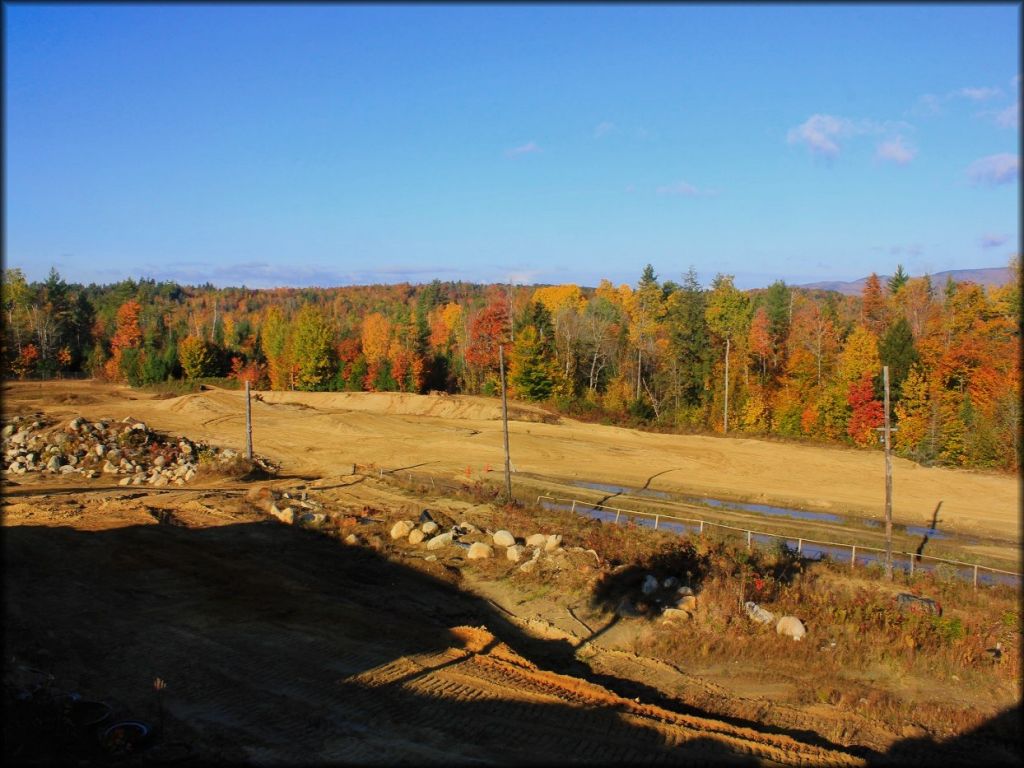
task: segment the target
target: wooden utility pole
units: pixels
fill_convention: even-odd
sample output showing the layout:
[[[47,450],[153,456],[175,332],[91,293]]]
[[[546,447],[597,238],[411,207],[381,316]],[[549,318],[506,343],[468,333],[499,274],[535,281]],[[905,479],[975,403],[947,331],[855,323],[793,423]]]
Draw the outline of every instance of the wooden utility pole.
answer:
[[[246,434],[247,458],[251,461],[253,457],[252,442],[251,404],[250,395],[250,382],[246,379],[245,384],[246,412]]]
[[[724,419],[723,433],[727,433],[728,429],[728,407],[729,385],[729,364],[730,340],[727,336],[726,344],[725,367]]]
[[[889,367],[884,365],[883,370],[884,394],[884,438],[885,460],[885,513],[886,523],[885,527],[886,547],[885,574],[887,579],[891,580],[893,576],[892,553],[892,473],[890,432],[890,416]]]
[[[507,405],[506,382],[503,349],[503,345],[499,345],[499,357],[502,397],[502,412],[504,443],[505,465],[505,473],[506,501],[510,503],[512,499],[508,427],[507,410]]]

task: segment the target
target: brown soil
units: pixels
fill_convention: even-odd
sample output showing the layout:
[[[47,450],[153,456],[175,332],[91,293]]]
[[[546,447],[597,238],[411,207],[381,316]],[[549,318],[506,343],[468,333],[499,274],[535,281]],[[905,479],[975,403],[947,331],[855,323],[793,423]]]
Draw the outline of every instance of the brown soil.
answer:
[[[46,689],[110,702],[116,717],[163,725],[140,759],[281,762],[610,762],[685,761],[757,765],[973,762],[986,742],[990,759],[1006,758],[1000,741],[964,737],[937,743],[913,727],[896,733],[863,716],[793,700],[794,682],[758,678],[756,660],[745,670],[683,670],[632,653],[636,638],[651,628],[625,621],[596,637],[601,616],[550,598],[525,599],[521,591],[450,556],[431,562],[391,544],[386,533],[390,520],[419,513],[419,501],[367,473],[349,474],[341,466],[420,467],[450,478],[501,465],[499,406],[482,398],[266,393],[254,406],[256,449],[283,467],[275,488],[316,493],[340,515],[365,511],[380,524],[354,523],[368,544],[346,547],[336,538],[271,521],[244,496],[251,486],[227,481],[182,489],[118,488],[108,479],[70,481],[24,476],[4,488],[5,630],[5,757],[36,760],[105,759],[91,738],[69,733],[11,694],[34,674]],[[511,431],[517,470],[640,486],[654,473],[686,462],[698,472],[678,472],[678,488],[704,494],[871,509],[874,495],[854,482],[876,455],[734,440],[652,435],[566,421],[556,425],[540,410],[517,405]],[[135,416],[154,429],[242,448],[241,394],[217,390],[168,400],[90,382],[5,386],[4,415],[41,411],[51,418]],[[945,516],[958,525],[1016,536],[1016,485],[1009,478],[917,469],[934,477],[913,492],[942,496]],[[487,506],[444,498],[429,505],[438,518],[484,520]],[[785,452],[791,469],[798,456],[819,486],[803,490],[778,454]],[[152,683],[159,676],[168,686],[157,695]],[[989,504],[977,499],[983,485]]]

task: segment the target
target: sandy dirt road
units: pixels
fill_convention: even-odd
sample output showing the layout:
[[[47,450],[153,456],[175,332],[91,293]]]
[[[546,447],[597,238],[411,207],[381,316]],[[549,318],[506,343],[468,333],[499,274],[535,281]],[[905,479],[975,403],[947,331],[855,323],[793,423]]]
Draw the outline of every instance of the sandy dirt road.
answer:
[[[516,472],[569,481],[579,480],[657,489],[719,499],[746,501],[880,518],[884,515],[884,459],[881,452],[805,446],[741,438],[655,434],[564,419],[554,424],[551,415],[531,405],[512,403],[509,426],[512,461]],[[478,476],[487,466],[498,471],[504,462],[499,400],[465,396],[426,396],[392,393],[322,393],[264,392],[253,406],[254,440],[257,451],[280,463],[284,472],[329,477],[345,464],[371,464],[387,469],[410,468],[445,476],[464,476],[467,467]],[[141,418],[157,429],[204,438],[236,449],[244,446],[244,394],[215,389],[172,399],[155,399],[123,387],[82,382],[8,385],[8,400],[29,409],[35,401],[52,413]],[[924,525],[941,502],[940,529],[1021,544],[1019,477],[923,466],[894,458],[894,521],[899,524]]]

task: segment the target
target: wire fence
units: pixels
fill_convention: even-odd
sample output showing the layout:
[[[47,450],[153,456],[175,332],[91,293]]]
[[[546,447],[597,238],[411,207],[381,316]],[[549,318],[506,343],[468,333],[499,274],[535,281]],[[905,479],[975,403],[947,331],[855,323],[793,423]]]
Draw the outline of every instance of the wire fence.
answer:
[[[683,517],[661,512],[648,512],[613,507],[588,501],[542,495],[537,496],[537,505],[547,508],[564,509],[576,514],[585,514],[619,524],[623,517],[654,529],[703,535],[706,529],[717,529],[745,536],[748,551],[756,544],[769,544],[774,541],[783,541],[798,553],[807,557],[824,556],[839,560],[842,555],[847,555],[851,570],[859,563],[884,562],[886,550],[883,548],[807,538],[739,527],[698,518]],[[1021,573],[963,561],[902,551],[893,551],[893,566],[905,571],[912,577],[916,571],[933,570],[939,564],[951,565],[961,577],[970,578],[975,588],[981,583],[1004,583],[1020,587],[1022,577]]]
[[[828,558],[837,562],[848,562],[851,569],[885,561],[885,548],[821,540],[735,526],[700,518],[685,517],[667,513],[619,508],[580,499],[558,497],[542,494],[536,497],[536,505],[547,509],[562,510],[618,524],[626,520],[657,530],[663,530],[684,534],[695,533],[699,535],[714,529],[745,537],[748,550],[757,545],[769,545],[781,541],[802,556],[810,558]],[[918,572],[934,571],[941,566],[952,568],[957,577],[971,580],[973,586],[1001,584],[1021,587],[1023,574],[980,564],[910,552],[893,550],[893,567],[907,573],[911,578]],[[471,476],[467,474],[467,481],[438,477],[433,474],[402,469],[389,470],[377,467],[364,467],[368,473],[425,487],[466,492],[472,489]]]

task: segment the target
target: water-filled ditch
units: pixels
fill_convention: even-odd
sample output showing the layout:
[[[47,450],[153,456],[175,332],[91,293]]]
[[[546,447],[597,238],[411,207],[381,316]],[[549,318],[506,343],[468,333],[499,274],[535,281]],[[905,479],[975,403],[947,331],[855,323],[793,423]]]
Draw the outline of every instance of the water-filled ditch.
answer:
[[[763,504],[737,502],[703,497],[693,497],[645,488],[630,488],[616,485],[583,481],[571,483],[578,487],[605,492],[612,496],[627,495],[688,503],[729,510],[744,511],[777,517],[881,528],[884,524],[879,521]],[[805,557],[816,559],[824,557],[840,562],[850,562],[852,552],[850,547],[821,544],[799,540],[795,537],[771,536],[753,533],[750,543],[770,547],[781,538],[792,549],[799,547]],[[549,501],[542,501],[544,508],[572,511],[594,519],[610,522],[632,520],[635,524],[651,528],[655,528],[655,519],[642,515],[621,514],[580,503],[575,505]],[[894,533],[938,540],[953,540],[963,544],[976,543],[976,539],[951,534],[923,526],[893,525]],[[973,581],[974,569],[970,566],[961,566],[922,559],[914,559],[913,570],[933,572],[939,568],[950,569],[960,578]],[[1021,577],[1013,575],[991,572],[978,568],[977,579],[980,584],[1003,584],[1021,586]],[[700,524],[675,520],[658,519],[657,529],[682,534],[700,533]],[[860,550],[855,557],[855,566],[864,566],[884,563],[884,554]],[[904,555],[894,555],[893,567],[908,572],[912,569],[910,558]],[[601,501],[604,506],[615,506],[611,498]]]

